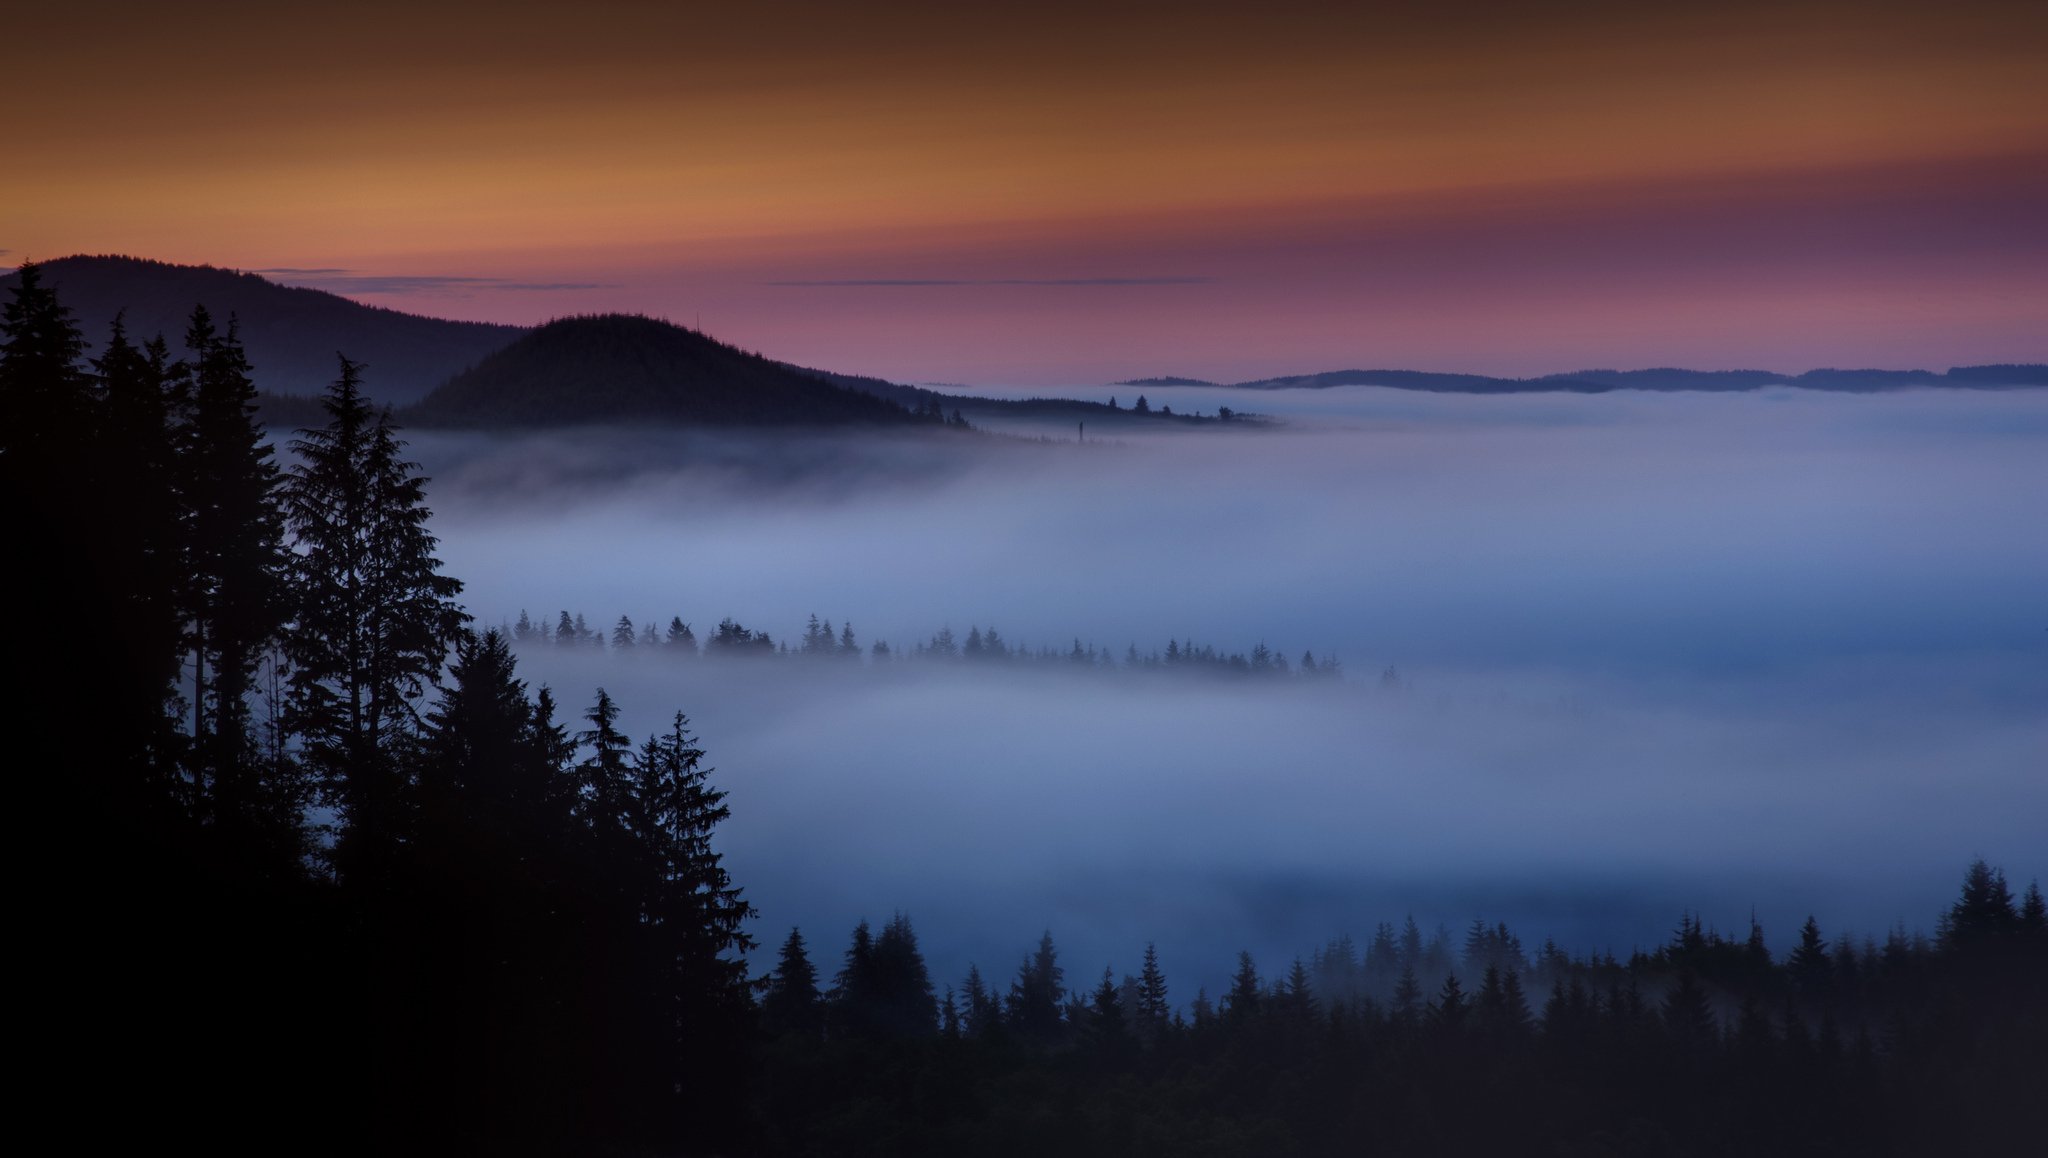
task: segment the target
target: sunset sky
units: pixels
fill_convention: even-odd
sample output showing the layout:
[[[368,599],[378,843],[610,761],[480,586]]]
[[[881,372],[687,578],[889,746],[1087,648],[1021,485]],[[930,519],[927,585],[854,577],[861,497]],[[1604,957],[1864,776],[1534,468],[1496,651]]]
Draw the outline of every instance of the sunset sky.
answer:
[[[604,308],[658,313],[787,360],[904,380],[1040,385],[1173,373],[1229,380],[1366,365],[1531,374],[1600,366],[1908,367],[2048,357],[2048,3],[1400,4],[1107,4],[501,2],[433,5],[356,0],[350,3],[10,4],[0,38],[11,108],[0,124],[0,264],[96,251],[232,266],[418,313],[521,322]]]

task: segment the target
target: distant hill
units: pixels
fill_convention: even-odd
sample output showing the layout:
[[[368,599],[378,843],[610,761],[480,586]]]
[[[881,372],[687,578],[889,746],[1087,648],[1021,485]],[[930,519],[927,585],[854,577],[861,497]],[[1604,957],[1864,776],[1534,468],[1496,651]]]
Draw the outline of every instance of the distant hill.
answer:
[[[625,422],[723,426],[761,425],[808,426],[911,423],[919,420],[896,402],[841,387],[812,372],[797,370],[667,322],[638,315],[609,314],[559,319],[532,330],[442,385],[403,416],[413,425],[488,428],[535,427]]]
[[[1160,376],[1123,380],[1113,384],[1120,386],[1157,387],[1204,386],[1215,386],[1220,384],[1206,380],[1174,376]]]
[[[337,351],[366,365],[365,392],[377,401],[403,406],[423,398],[438,385],[524,334],[520,327],[429,318],[361,304],[325,291],[283,286],[253,274],[207,266],[181,265],[122,256],[75,256],[40,263],[45,282],[74,313],[95,349],[104,344],[114,315],[123,311],[130,336],[143,339],[161,333],[176,352],[195,304],[203,304],[220,324],[235,315],[259,387],[268,394],[317,395],[335,379]],[[0,296],[19,279],[13,271],[0,276]]]
[[[1235,389],[1315,389],[1360,385],[1424,391],[1491,394],[1541,392],[1601,392],[1625,389],[1656,391],[1741,391],[1776,386],[1847,392],[1867,392],[1914,387],[1997,389],[2048,386],[2048,364],[2004,364],[1951,368],[1943,374],[1925,370],[1815,369],[1795,376],[1760,370],[1706,371],[1672,368],[1632,370],[1591,369],[1527,379],[1389,369],[1354,369],[1262,379],[1230,384]],[[1138,380],[1145,384],[1214,385],[1197,379],[1162,378]]]

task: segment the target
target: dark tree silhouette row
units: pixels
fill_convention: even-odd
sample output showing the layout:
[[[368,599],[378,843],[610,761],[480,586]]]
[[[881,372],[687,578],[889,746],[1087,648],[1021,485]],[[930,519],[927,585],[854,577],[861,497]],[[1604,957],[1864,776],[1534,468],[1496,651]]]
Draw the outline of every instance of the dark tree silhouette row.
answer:
[[[639,626],[622,614],[608,631],[590,626],[583,614],[561,611],[552,626],[522,611],[507,631],[517,647],[591,648],[619,653],[659,655],[675,658],[765,656],[885,662],[902,659],[1066,666],[1107,670],[1203,672],[1238,675],[1296,675],[1307,678],[1340,679],[1343,668],[1333,652],[1320,658],[1306,649],[1296,664],[1261,641],[1249,652],[1226,652],[1190,641],[1170,640],[1164,648],[1141,653],[1133,642],[1119,658],[1115,650],[1075,638],[1070,648],[1034,647],[1008,642],[995,627],[972,626],[963,640],[948,626],[910,647],[901,649],[878,639],[863,650],[850,621],[837,628],[813,614],[796,643],[775,640],[768,632],[748,628],[727,616],[700,642],[691,624],[674,615],[662,629],[652,619]]]
[[[18,671],[45,664],[11,706],[32,799],[16,816],[43,822],[60,871],[33,913],[49,1027],[34,1043],[39,1067],[67,1076],[65,1094],[162,1139],[236,1149],[337,1151],[722,1147],[743,1134],[750,998],[744,961],[750,912],[709,839],[727,812],[684,717],[641,742],[618,731],[618,708],[601,689],[572,733],[546,687],[529,696],[502,635],[469,631],[456,581],[440,573],[420,478],[388,414],[364,402],[360,367],[342,357],[319,425],[289,443],[296,464],[281,470],[253,414],[256,390],[234,326],[195,308],[178,358],[161,336],[136,346],[117,319],[102,356],[86,366],[81,335],[30,264],[0,318],[0,474],[30,615],[16,635]]]
[[[1226,992],[1178,1000],[1151,944],[1135,974],[1108,969],[1070,981],[1048,931],[1004,983],[972,967],[956,985],[934,986],[908,918],[898,914],[877,934],[863,921],[826,986],[800,930],[788,934],[761,1000],[761,1115],[767,1152],[814,1154],[1491,1154],[1625,1155],[2027,1153],[2043,1139],[2042,1082],[2048,1075],[2048,915],[2037,883],[2016,903],[2001,872],[1978,860],[1932,938],[1895,929],[1884,941],[1828,940],[1810,917],[1789,950],[1772,953],[1754,920],[1743,937],[1725,937],[1686,914],[1669,943],[1620,961],[1610,954],[1572,956],[1548,941],[1532,956],[1506,926],[1475,922],[1462,940],[1382,923],[1363,950],[1341,937],[1269,978],[1243,953]]]

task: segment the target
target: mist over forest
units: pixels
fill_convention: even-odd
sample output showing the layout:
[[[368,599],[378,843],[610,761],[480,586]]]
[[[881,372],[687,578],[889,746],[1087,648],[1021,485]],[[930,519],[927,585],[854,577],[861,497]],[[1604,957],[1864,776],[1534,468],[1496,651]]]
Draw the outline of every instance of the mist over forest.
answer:
[[[1939,903],[1952,865],[1983,854],[2038,873],[2048,804],[2048,623],[2045,619],[2048,398],[2029,393],[1435,396],[1365,388],[1248,393],[1148,388],[1151,406],[1241,406],[1282,420],[1255,431],[1224,426],[1065,444],[989,435],[711,436],[640,430],[485,436],[414,432],[447,562],[483,624],[584,613],[595,631],[687,621],[701,640],[725,617],[796,646],[812,614],[891,647],[893,662],[740,664],[540,645],[518,653],[534,682],[611,691],[632,734],[653,731],[676,703],[715,744],[736,813],[721,837],[767,928],[792,925],[829,937],[900,910],[915,917],[938,976],[1007,965],[1022,931],[1051,926],[1079,962],[1127,967],[1146,940],[1217,992],[1237,948],[1277,961],[1407,914],[1458,930],[1476,916],[1545,931],[1578,952],[1657,944],[1685,908],[1734,929],[1751,915],[1788,932],[1808,913],[1870,937]],[[1015,647],[1152,656],[1176,640],[1342,661],[1337,685],[1129,678],[911,657],[935,632],[995,628]]]
[[[29,900],[55,1014],[34,1027],[52,1071],[105,1074],[104,1042],[149,1083],[107,1080],[136,1118],[250,1149],[323,1120],[312,1150],[672,1153],[1473,1153],[1535,1138],[1559,1153],[1808,1153],[1822,1136],[1853,1152],[2003,1152],[2041,1075],[2048,910],[2038,883],[2048,682],[2039,612],[2044,403],[2028,394],[1414,399],[1351,391],[1248,421],[1130,406],[1015,405],[987,424],[869,396],[889,421],[769,432],[739,409],[704,425],[405,434],[345,356],[310,425],[268,432],[239,327],[194,307],[180,344],[112,322],[96,358],[61,299],[26,265],[0,317],[0,475],[9,539],[36,547],[14,654],[38,673],[11,707],[28,754],[28,809],[68,870]],[[1053,414],[1130,414],[1113,437],[1060,439]],[[697,384],[652,374],[649,415],[686,413]],[[712,346],[668,327],[658,334],[682,365]],[[1475,1080],[1502,1114],[1461,1112]]]

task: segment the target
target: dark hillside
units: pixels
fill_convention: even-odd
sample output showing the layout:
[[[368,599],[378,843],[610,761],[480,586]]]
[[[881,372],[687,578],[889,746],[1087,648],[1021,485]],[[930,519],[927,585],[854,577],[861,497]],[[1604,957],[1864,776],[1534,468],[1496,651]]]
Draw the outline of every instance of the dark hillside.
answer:
[[[122,256],[76,256],[40,263],[43,279],[71,310],[95,351],[106,341],[112,318],[123,311],[129,336],[138,342],[161,333],[177,355],[194,304],[203,304],[221,326],[232,315],[257,378],[267,393],[318,396],[336,377],[337,351],[366,366],[365,392],[377,402],[402,406],[418,400],[447,379],[526,332],[520,327],[430,318],[366,305],[320,290],[282,286],[255,274],[201,265],[183,265]],[[16,272],[0,275],[0,295],[19,280]]]
[[[406,420],[421,425],[476,427],[538,427],[631,421],[714,426],[814,426],[913,422],[912,414],[893,402],[848,389],[664,321],[641,316],[615,314],[566,318],[541,326],[443,385],[411,412]]]

